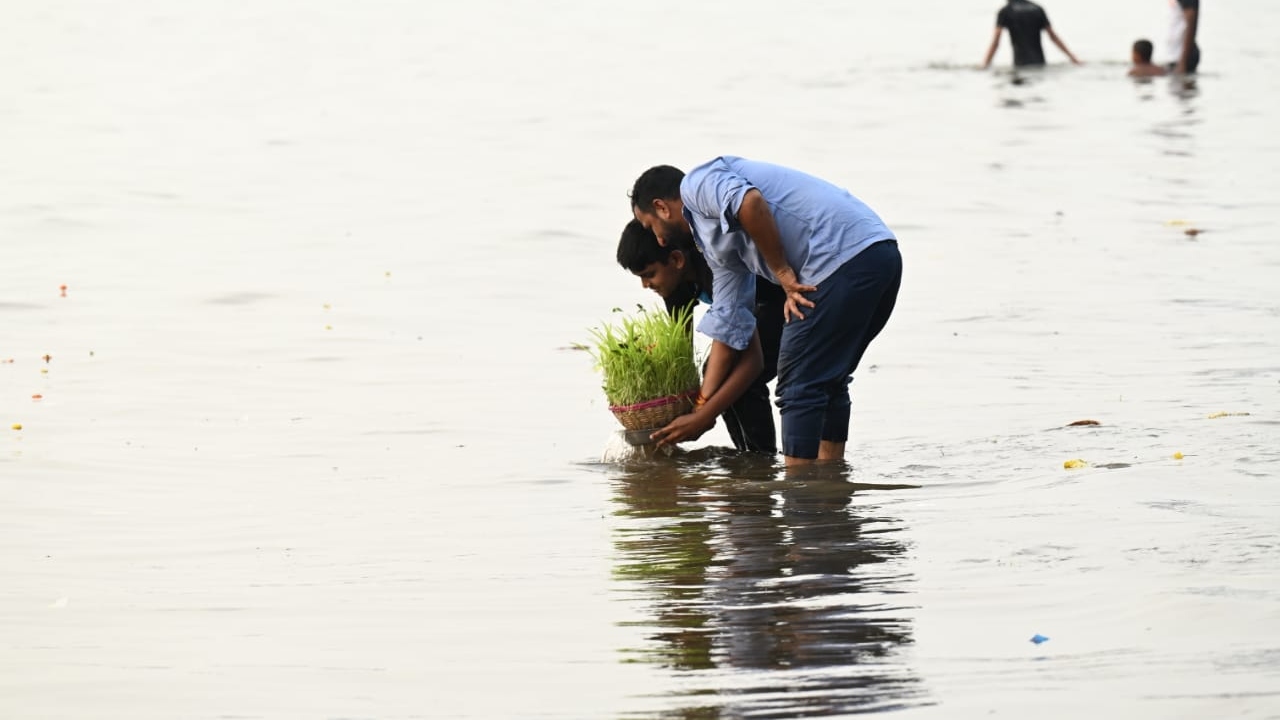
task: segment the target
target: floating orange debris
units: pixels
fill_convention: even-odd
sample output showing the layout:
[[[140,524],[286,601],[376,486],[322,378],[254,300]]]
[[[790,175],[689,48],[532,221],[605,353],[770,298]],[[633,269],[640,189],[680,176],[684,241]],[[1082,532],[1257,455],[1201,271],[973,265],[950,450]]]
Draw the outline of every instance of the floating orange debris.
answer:
[[[40,394],[32,394],[32,399],[37,401],[42,399],[44,397]]]
[[[51,355],[47,354],[43,355],[43,360],[48,364],[51,360]]]
[[[1080,420],[1069,423],[1067,427],[1078,426],[1096,426],[1102,424],[1095,420],[1086,419],[1084,420]]]
[[[62,297],[66,297],[67,285],[63,284],[60,287],[61,295]]]

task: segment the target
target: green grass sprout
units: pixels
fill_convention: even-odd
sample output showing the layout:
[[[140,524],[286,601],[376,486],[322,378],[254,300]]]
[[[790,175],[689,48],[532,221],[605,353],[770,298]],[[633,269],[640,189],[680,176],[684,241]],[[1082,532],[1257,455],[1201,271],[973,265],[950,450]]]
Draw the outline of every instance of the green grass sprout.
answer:
[[[604,379],[602,387],[611,406],[627,406],[685,392],[697,388],[700,383],[699,373],[695,362],[691,332],[692,307],[688,306],[673,315],[661,308],[647,309],[641,307],[638,314],[621,318],[616,322],[589,330],[593,342],[589,350]]]

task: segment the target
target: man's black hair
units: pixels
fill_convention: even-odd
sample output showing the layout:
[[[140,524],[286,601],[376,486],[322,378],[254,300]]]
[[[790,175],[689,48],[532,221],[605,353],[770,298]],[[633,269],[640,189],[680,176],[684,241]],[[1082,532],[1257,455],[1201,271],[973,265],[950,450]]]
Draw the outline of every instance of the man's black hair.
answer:
[[[1133,50],[1144,63],[1150,63],[1153,55],[1153,45],[1150,40],[1140,39],[1133,44]]]
[[[683,171],[668,165],[658,165],[647,170],[636,180],[630,195],[633,208],[638,208],[646,212],[652,212],[653,201],[657,199],[669,200],[680,198],[680,184],[684,177]]]

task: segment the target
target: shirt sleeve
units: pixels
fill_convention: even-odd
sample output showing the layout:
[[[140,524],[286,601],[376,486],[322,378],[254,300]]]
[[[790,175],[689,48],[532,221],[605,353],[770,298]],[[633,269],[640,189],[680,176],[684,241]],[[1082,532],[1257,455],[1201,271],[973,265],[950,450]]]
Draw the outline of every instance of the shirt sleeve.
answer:
[[[717,219],[724,233],[728,233],[740,229],[737,216],[746,193],[754,187],[744,178],[733,172],[722,160],[698,171],[692,183],[682,184],[682,200],[685,205],[705,217]]]
[[[731,269],[720,264],[711,256],[707,260],[713,274],[713,302],[697,327],[700,332],[737,350],[744,350],[749,344],[756,326],[756,320],[753,310],[755,303],[757,277],[745,269]]]

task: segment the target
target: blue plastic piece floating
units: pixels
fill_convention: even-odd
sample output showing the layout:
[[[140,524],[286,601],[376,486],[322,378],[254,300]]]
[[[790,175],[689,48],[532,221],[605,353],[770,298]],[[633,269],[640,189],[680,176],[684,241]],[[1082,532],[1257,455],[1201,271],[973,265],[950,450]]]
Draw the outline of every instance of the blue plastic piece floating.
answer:
[[[1049,638],[1040,634],[1035,634],[1030,640],[1032,643],[1039,644],[1043,643],[1049,640]]]

